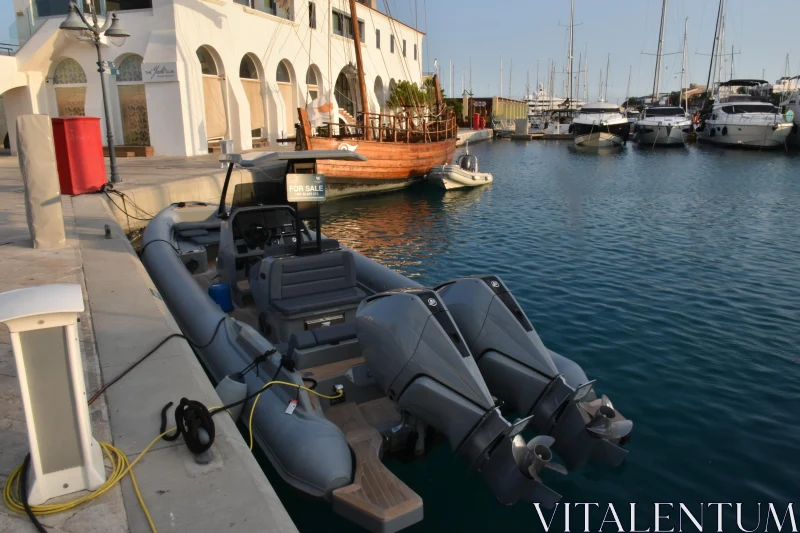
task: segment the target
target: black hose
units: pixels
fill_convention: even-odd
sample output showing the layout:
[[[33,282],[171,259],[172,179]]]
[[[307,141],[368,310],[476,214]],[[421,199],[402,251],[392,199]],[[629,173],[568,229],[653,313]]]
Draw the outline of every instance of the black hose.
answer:
[[[30,464],[30,453],[28,453],[23,462],[21,468],[20,491],[19,498],[23,505],[26,514],[35,528],[40,533],[48,533],[34,514],[28,502],[28,471]]]

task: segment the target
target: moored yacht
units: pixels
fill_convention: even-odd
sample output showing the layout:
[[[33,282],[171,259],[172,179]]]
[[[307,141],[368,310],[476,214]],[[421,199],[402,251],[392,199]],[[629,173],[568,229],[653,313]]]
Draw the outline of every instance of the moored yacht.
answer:
[[[800,134],[798,134],[798,123],[800,123],[800,93],[792,93],[785,101],[781,103],[781,110],[786,120],[792,122],[793,126],[790,134],[787,138],[788,143],[796,146],[800,146]]]
[[[627,141],[630,131],[630,124],[618,105],[602,101],[584,105],[572,123],[571,128],[576,146],[594,147],[598,148],[620,146]]]
[[[697,130],[699,140],[721,145],[758,148],[776,148],[784,145],[794,125],[785,118],[778,108],[768,102],[759,101],[751,96],[736,94],[721,99],[719,103],[715,103],[709,111],[705,113]],[[737,86],[753,86],[765,83],[760,80],[732,80],[719,85],[732,87]]]
[[[641,118],[636,122],[634,140],[642,144],[659,145],[683,145],[692,130],[692,121],[687,115],[684,109],[678,106],[652,106],[644,109]]]

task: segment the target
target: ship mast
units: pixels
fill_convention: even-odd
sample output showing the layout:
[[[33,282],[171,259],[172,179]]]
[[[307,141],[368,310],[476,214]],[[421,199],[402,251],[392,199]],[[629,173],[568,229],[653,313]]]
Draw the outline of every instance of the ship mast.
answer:
[[[356,0],[349,0],[351,16],[352,30],[354,43],[360,93],[362,107],[362,111],[364,132],[364,140],[370,141],[371,137],[371,129],[369,126],[368,112],[369,114],[368,100],[365,81],[361,47],[360,32],[357,15],[356,4]]]
[[[603,93],[603,100],[606,101],[608,100],[608,92],[607,94],[608,87],[608,83],[610,68],[610,52],[608,55],[606,72],[605,79],[605,87]]]
[[[718,50],[720,23],[722,17],[724,2],[724,0],[720,0],[718,10],[718,14],[716,23],[714,39],[713,41],[706,89],[703,107],[705,108],[712,90],[712,75],[715,71],[714,67],[716,58],[716,54]]]
[[[657,103],[660,90],[660,76],[663,51],[664,34],[667,6],[667,0],[663,0],[659,37],[655,70],[653,93],[652,98]]]
[[[572,87],[573,65],[573,48],[574,26],[574,0],[571,0],[571,10],[569,32],[568,70],[567,91],[568,96],[569,108],[573,107],[572,100]]]
[[[683,47],[682,67],[681,74],[681,91],[685,99],[686,104],[684,110],[688,113],[688,92],[685,88],[686,86],[686,82],[687,44],[688,16],[685,20]],[[679,98],[679,107],[681,102],[680,103],[681,98]]]

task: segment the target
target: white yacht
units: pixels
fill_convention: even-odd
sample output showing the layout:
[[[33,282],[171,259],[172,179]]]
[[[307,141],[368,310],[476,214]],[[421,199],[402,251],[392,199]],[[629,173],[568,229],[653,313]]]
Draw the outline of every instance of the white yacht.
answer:
[[[692,122],[687,115],[684,109],[679,106],[663,106],[657,104],[645,107],[640,117],[635,123],[635,133],[633,139],[644,145],[658,146],[683,145],[692,130]],[[667,7],[667,0],[663,0],[661,20],[656,60],[652,98],[654,102],[658,102],[660,93],[663,48]],[[684,79],[686,68],[686,32],[687,18],[684,31],[683,58],[681,81],[681,94],[683,93]]]
[[[788,137],[793,128],[793,123],[787,120],[777,107],[768,102],[760,101],[749,95],[734,94],[723,98],[704,114],[697,129],[698,140],[720,145],[759,148],[775,148],[785,145]],[[761,80],[732,80],[719,85],[730,87],[752,87],[768,82]]]
[[[800,146],[800,134],[798,134],[798,124],[800,124],[800,93],[792,93],[785,101],[781,103],[781,112],[783,113],[786,120],[793,123],[790,135],[787,138],[788,143],[796,146]]]
[[[620,146],[627,141],[630,131],[630,125],[627,118],[620,110],[618,105],[601,101],[587,104],[579,111],[572,123],[571,128],[576,146],[594,147],[598,148]]]
[[[678,106],[651,106],[644,109],[640,119],[636,121],[634,138],[632,139],[644,145],[683,145],[691,132],[693,124],[683,108]]]

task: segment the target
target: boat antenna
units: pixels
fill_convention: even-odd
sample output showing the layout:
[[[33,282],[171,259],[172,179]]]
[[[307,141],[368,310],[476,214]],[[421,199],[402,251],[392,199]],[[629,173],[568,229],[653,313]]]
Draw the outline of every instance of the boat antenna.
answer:
[[[719,37],[719,28],[724,0],[720,0],[718,10],[717,20],[715,30],[714,39],[712,45],[712,50],[709,67],[705,96],[702,107],[705,108],[708,102],[711,89],[711,77],[713,70],[717,45]]]
[[[667,10],[667,0],[663,0],[662,5],[662,10],[660,26],[659,39],[657,49],[657,53],[654,80],[653,93],[652,98],[656,104],[658,100],[660,91],[660,79],[662,59],[665,23]]]
[[[363,134],[364,140],[369,141],[371,137],[371,128],[369,127],[369,114],[368,99],[365,81],[361,47],[360,32],[357,15],[356,4],[356,0],[350,0],[351,20],[355,22],[352,25],[353,38],[357,67],[359,85],[362,108],[363,124]]]
[[[469,155],[468,144],[468,140],[466,140],[465,143],[466,152],[465,155]]]

